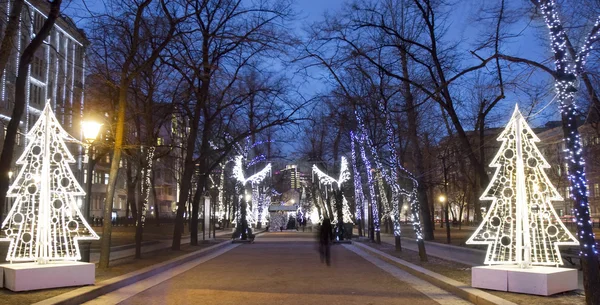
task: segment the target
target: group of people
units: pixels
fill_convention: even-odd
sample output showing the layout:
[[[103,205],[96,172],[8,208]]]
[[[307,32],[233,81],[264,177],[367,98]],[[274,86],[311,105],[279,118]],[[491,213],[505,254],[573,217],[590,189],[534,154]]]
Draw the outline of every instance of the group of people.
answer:
[[[103,226],[103,223],[104,219],[105,218],[101,217],[92,216],[90,225],[93,226]],[[113,226],[123,225],[127,225],[125,217],[121,219],[118,217],[110,219]]]

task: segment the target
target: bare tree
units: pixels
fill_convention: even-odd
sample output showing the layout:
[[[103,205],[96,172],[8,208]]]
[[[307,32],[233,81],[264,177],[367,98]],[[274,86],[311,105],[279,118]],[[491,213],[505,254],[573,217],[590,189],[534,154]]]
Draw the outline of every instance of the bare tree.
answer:
[[[191,180],[198,160],[198,169],[201,174],[197,187],[204,188],[211,167],[206,157],[195,158],[194,152],[198,151],[198,155],[205,156],[211,152],[210,144],[212,125],[223,113],[226,109],[240,105],[243,101],[225,98],[237,81],[237,77],[255,58],[269,53],[276,54],[286,44],[285,40],[289,38],[280,22],[284,23],[291,17],[290,4],[286,1],[266,1],[255,4],[237,0],[229,1],[191,1],[185,5],[196,14],[190,20],[190,26],[196,30],[190,31],[179,40],[178,49],[173,51],[170,61],[172,66],[177,69],[187,85],[186,99],[183,106],[187,114],[190,131],[186,141],[186,152],[180,193],[173,236],[172,250],[179,250],[183,228],[183,217],[191,188]],[[279,122],[287,121],[289,117],[279,117]],[[268,128],[263,126],[257,128],[254,132]],[[219,86],[216,90],[210,86]],[[204,126],[200,127],[201,118]],[[221,83],[214,80],[223,79]],[[211,103],[213,99],[217,105]]]
[[[92,64],[118,94],[116,112],[116,120],[114,136],[114,144],[106,198],[104,209],[104,217],[99,268],[109,268],[110,242],[112,228],[111,217],[116,186],[124,143],[125,122],[128,98],[132,81],[143,71],[151,67],[171,41],[175,35],[178,27],[185,14],[185,10],[169,9],[169,2],[162,0],[156,2],[149,0],[139,2],[124,0],[115,0],[106,3],[108,13],[95,18],[92,27],[91,39],[96,53]],[[179,12],[183,17],[179,18],[175,17],[173,12]]]

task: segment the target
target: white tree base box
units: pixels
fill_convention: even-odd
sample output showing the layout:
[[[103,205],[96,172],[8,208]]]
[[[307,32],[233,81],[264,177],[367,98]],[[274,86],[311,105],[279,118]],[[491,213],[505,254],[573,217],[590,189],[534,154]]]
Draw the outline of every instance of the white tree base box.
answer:
[[[512,292],[547,296],[559,293],[578,289],[578,275],[576,269],[536,266],[526,269],[522,269],[515,265],[496,265],[492,266],[472,267],[472,287],[486,289]]]
[[[46,264],[39,264],[33,263],[17,263],[0,265],[3,270],[4,276],[4,287],[13,291],[25,291],[74,286],[94,285],[95,279],[95,264],[82,262],[54,262]]]

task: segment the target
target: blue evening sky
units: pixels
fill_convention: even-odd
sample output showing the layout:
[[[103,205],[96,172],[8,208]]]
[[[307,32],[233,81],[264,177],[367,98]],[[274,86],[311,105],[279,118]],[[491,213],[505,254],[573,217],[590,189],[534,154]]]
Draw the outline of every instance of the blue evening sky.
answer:
[[[469,57],[472,63],[478,63],[476,59],[468,55],[474,42],[478,37],[481,27],[474,26],[474,20],[479,5],[486,2],[472,0],[456,1],[449,16],[448,23],[450,29],[446,35],[445,39],[452,42],[461,41],[459,47],[469,63]],[[540,39],[541,36],[545,41],[544,33],[533,27],[541,24],[534,22],[530,25],[524,23],[528,18],[522,18],[524,22],[514,25],[510,28],[511,32],[522,32],[522,36],[516,39],[509,44],[504,45],[502,52],[535,60],[548,59],[547,42]],[[296,0],[296,10],[300,18],[296,23],[296,29],[300,33],[304,27],[311,23],[320,21],[326,12],[334,13],[350,2],[345,0]],[[103,11],[102,1],[88,0],[74,0],[66,3],[64,13],[72,18],[80,27],[85,28],[86,19],[89,15],[83,4],[95,11]],[[328,75],[326,70],[314,69],[310,71],[315,77],[299,84],[301,93],[307,98],[316,93],[326,90],[326,82],[320,81],[319,77]],[[525,105],[529,104],[530,97],[525,94],[507,92],[507,98],[502,102],[502,106],[512,110],[516,102]],[[549,119],[558,119],[556,103],[547,107],[539,116],[530,120],[533,125],[538,125]],[[545,96],[534,109],[535,112],[547,105],[552,98],[553,93]],[[544,81],[546,76],[541,73],[536,73],[528,81]],[[282,65],[277,62],[274,67]],[[490,70],[494,67],[489,64]],[[501,126],[506,122],[500,122]]]

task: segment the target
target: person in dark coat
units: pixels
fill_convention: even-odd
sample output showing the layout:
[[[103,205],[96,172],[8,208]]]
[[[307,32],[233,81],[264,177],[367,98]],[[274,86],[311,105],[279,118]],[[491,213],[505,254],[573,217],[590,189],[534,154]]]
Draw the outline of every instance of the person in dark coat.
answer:
[[[332,227],[330,219],[325,218],[322,223],[321,228],[319,234],[320,252],[321,262],[325,261],[328,267],[330,264],[330,248],[333,237]]]

